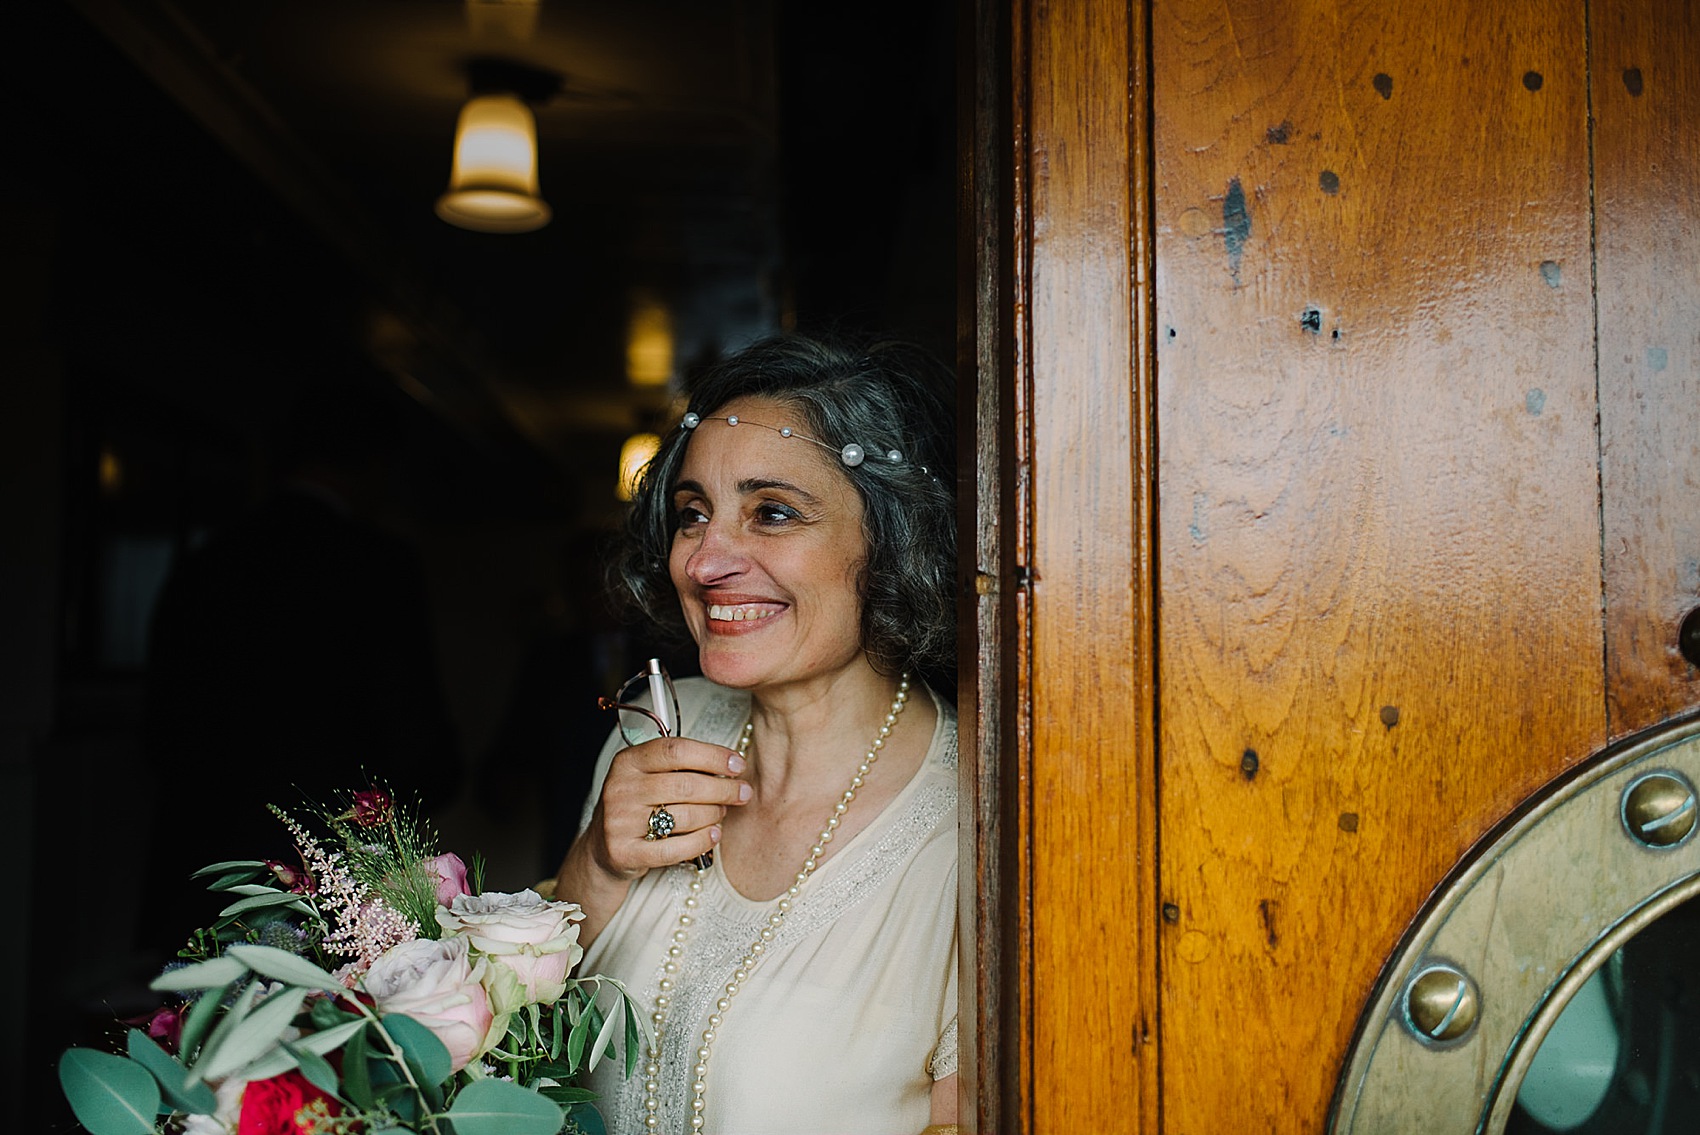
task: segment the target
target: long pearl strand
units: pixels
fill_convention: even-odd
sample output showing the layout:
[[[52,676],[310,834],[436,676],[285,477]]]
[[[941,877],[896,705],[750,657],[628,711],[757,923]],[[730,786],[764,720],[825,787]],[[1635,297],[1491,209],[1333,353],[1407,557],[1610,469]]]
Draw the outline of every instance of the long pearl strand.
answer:
[[[690,1127],[693,1132],[703,1131],[704,1123],[707,1066],[719,1027],[734,998],[768,947],[835,834],[859,789],[863,786],[908,700],[911,677],[905,672],[878,733],[803,864],[794,881],[776,903],[759,935],[738,963],[702,1033],[693,1071]],[[661,1039],[675,982],[700,900],[703,870],[699,869],[692,877],[667,954],[652,1011],[653,1037],[645,1067],[644,1129],[654,1132],[658,1127],[660,1056]],[[753,734],[753,721],[746,721],[737,744],[737,753],[747,755]]]

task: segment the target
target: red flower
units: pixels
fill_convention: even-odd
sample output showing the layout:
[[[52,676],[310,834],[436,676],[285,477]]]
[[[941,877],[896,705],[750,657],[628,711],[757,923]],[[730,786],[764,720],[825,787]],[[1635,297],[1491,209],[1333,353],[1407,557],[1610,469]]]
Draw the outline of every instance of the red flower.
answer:
[[[279,861],[269,859],[264,861],[265,866],[269,869],[279,884],[293,893],[308,895],[316,894],[316,883],[304,867],[300,868],[292,867]]]
[[[369,828],[381,826],[390,822],[393,816],[393,801],[385,791],[377,788],[353,793],[352,818],[358,826]]]
[[[249,1083],[243,1088],[237,1135],[307,1135],[324,1119],[341,1114],[341,1105],[312,1084],[296,1069],[265,1080]]]
[[[139,1027],[166,1051],[175,1054],[178,1049],[184,1018],[189,1007],[185,1002],[174,1006],[161,1007],[150,1014],[124,1020],[123,1023]]]

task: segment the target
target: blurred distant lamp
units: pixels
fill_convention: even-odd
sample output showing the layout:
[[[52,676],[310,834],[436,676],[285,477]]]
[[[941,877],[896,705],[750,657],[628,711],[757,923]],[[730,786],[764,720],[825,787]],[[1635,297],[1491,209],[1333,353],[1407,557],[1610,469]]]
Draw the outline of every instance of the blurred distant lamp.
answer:
[[[535,118],[523,99],[513,93],[486,93],[473,96],[462,109],[457,130],[449,188],[436,203],[436,212],[444,221],[476,232],[515,233],[535,230],[548,223],[552,211],[539,195]]]
[[[672,322],[668,309],[655,301],[644,299],[635,304],[628,327],[627,371],[630,382],[636,386],[665,386],[672,377],[674,365],[674,340]]]
[[[658,453],[660,442],[659,436],[652,433],[637,433],[626,439],[621,448],[619,480],[616,489],[616,497],[622,501],[630,501],[645,469]]]

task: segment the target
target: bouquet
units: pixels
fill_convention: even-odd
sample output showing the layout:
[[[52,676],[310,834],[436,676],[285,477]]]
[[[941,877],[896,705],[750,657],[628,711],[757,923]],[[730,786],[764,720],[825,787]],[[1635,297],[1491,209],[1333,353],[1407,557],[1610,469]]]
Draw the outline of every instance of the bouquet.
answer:
[[[340,807],[316,810],[331,835],[321,839],[285,811],[271,807],[292,836],[301,863],[252,860],[217,862],[195,874],[232,898],[212,927],[196,930],[174,963],[151,985],[170,1002],[126,1032],[123,1055],[86,1048],[69,1048],[58,1064],[61,1084],[78,1120],[93,1135],[351,1135],[373,1131],[427,1135],[599,1135],[604,1125],[574,1076],[623,1048],[626,1076],[632,1073],[644,1034],[629,994],[612,978],[569,976],[583,954],[578,942],[579,907],[526,892],[482,893],[482,865],[437,852],[434,834],[381,787],[347,794]]]

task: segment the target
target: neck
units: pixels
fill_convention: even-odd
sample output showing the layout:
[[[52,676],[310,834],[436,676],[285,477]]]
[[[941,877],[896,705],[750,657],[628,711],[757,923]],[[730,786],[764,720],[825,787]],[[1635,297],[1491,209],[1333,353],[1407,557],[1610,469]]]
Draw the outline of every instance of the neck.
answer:
[[[853,769],[877,733],[896,693],[898,678],[880,675],[864,660],[840,673],[808,683],[806,688],[789,686],[781,690],[754,692],[750,715],[753,726],[750,769],[746,776],[758,794],[780,800],[795,790],[805,791],[818,780],[830,780],[833,791],[841,790],[846,767]]]

